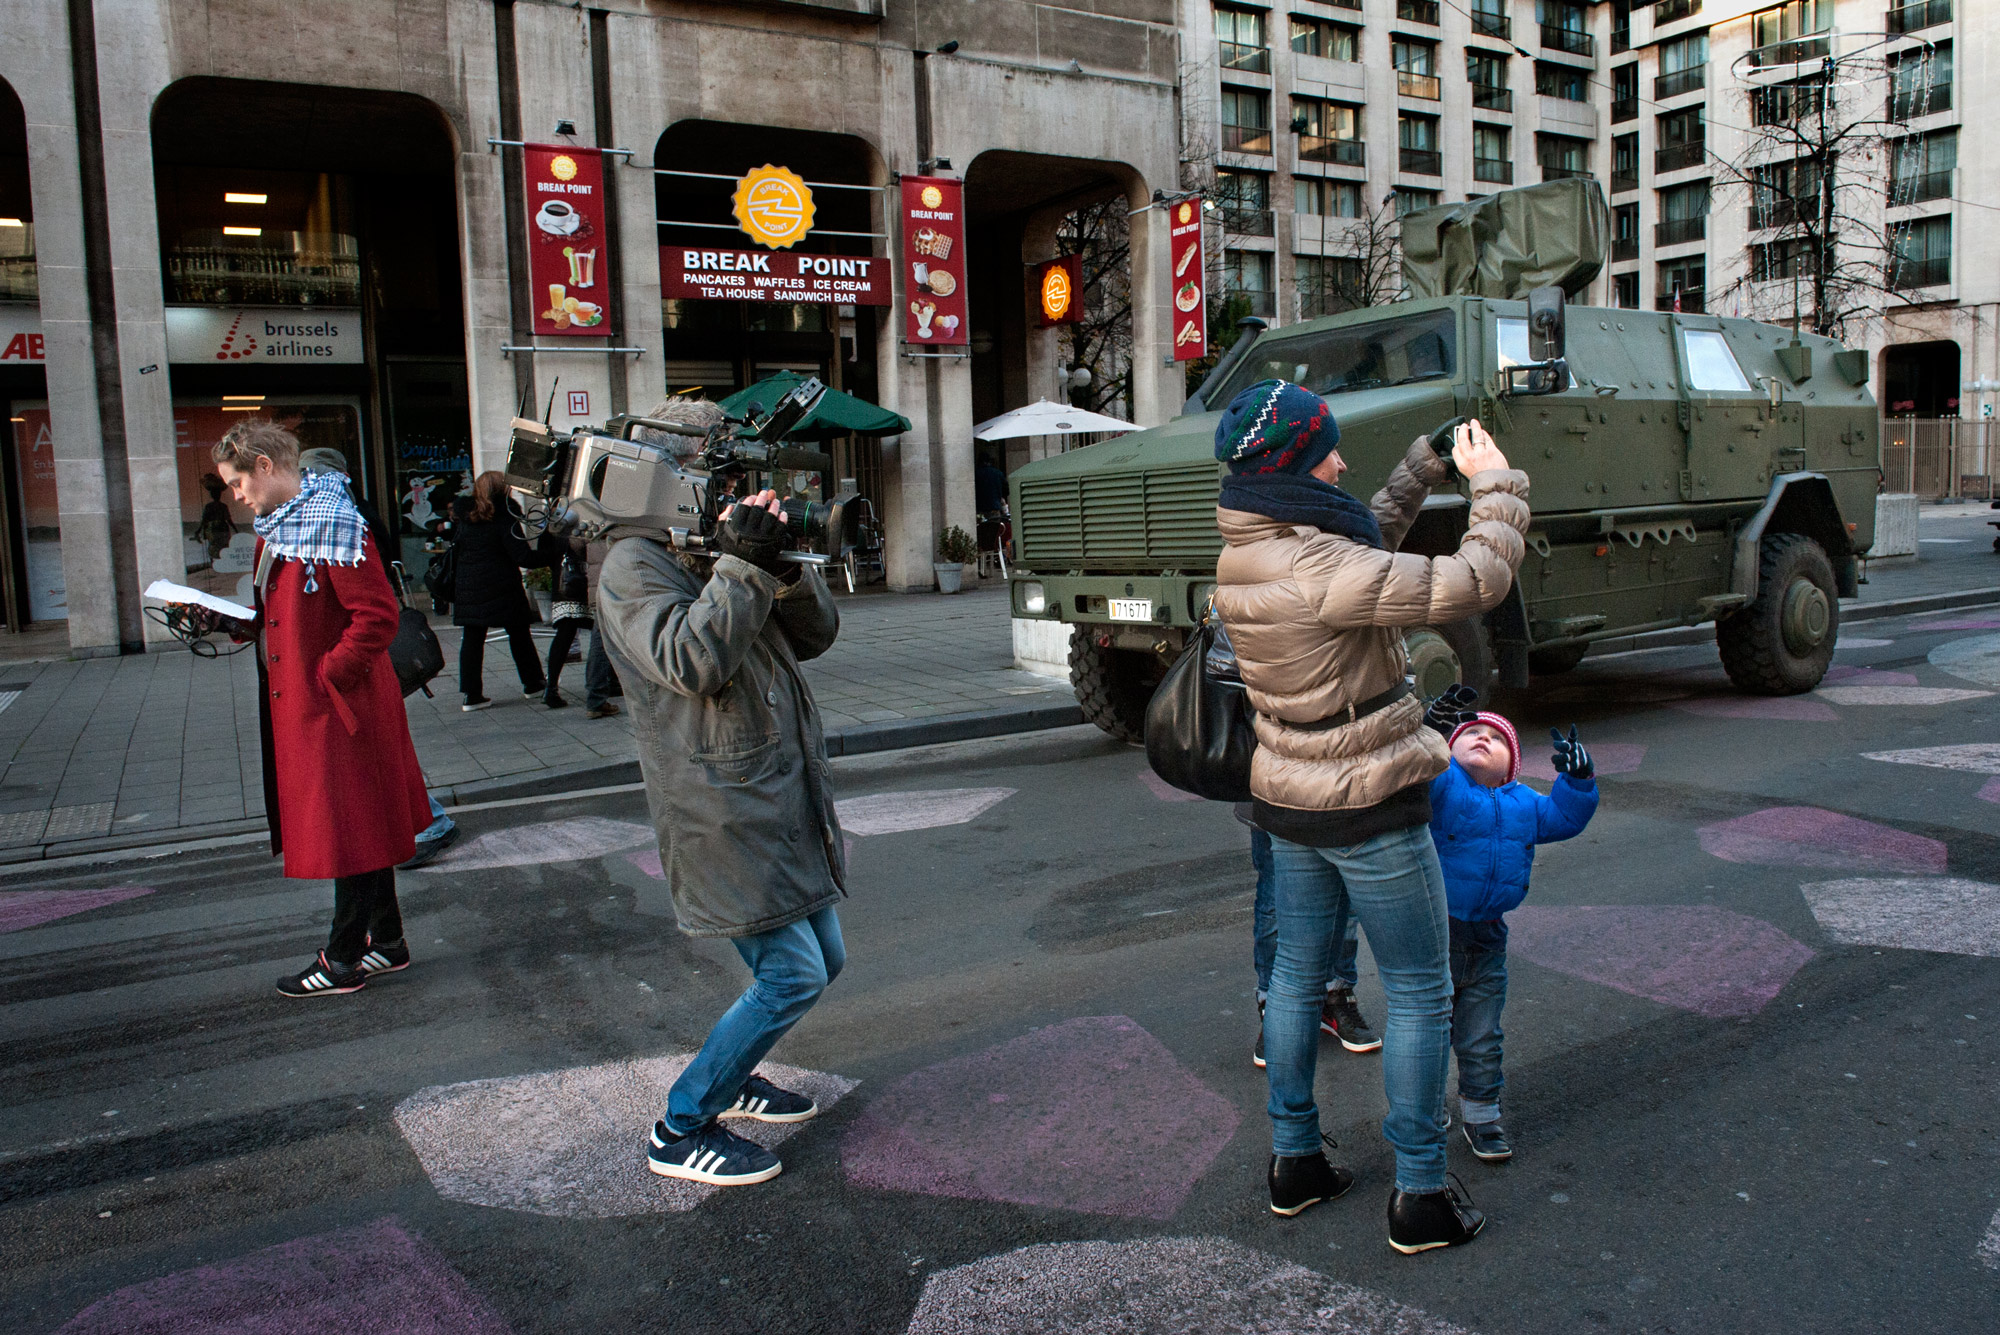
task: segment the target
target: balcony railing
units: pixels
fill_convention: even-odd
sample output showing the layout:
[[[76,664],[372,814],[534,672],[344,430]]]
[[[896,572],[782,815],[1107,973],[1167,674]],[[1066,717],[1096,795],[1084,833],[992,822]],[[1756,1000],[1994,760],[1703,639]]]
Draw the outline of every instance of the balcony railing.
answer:
[[[1677,245],[1705,239],[1706,230],[1706,217],[1697,217],[1686,219],[1662,221],[1655,224],[1655,246]]]
[[[1749,54],[1749,64],[1758,68],[1820,60],[1830,53],[1830,38],[1821,36],[1774,43],[1752,49]]]
[[[1902,174],[1892,177],[1889,200],[1890,206],[1901,206],[1950,197],[1953,171],[1948,168],[1921,174]]]
[[[1898,259],[1893,266],[1891,280],[1893,286],[1899,289],[1908,289],[1943,285],[1950,283],[1950,256],[1920,259]]]
[[[1543,181],[1549,181],[1579,178],[1588,178],[1590,174],[1587,168],[1566,167],[1547,162],[1540,162],[1540,167]]]
[[[1949,81],[1921,87],[1894,91],[1889,99],[1888,118],[1893,121],[1902,122],[1913,118],[1950,110],[1952,105],[1952,87]]]
[[[1700,165],[1706,160],[1705,141],[1695,141],[1660,148],[1655,151],[1655,170],[1659,173],[1670,172]]]
[[[1511,36],[1511,20],[1504,15],[1475,9],[1470,12],[1471,33],[1476,36],[1484,36],[1507,41]]]
[[[1358,11],[1362,9],[1362,0],[1325,0],[1325,2],[1335,7],[1347,8]]]
[[[1366,165],[1365,142],[1357,140],[1300,134],[1298,156],[1303,161],[1360,167]]]
[[[1750,209],[1748,222],[1751,229],[1780,228],[1814,220],[1818,212],[1818,201],[1816,195],[1811,201],[1801,198],[1779,198],[1763,204],[1753,204]]]
[[[1224,124],[1222,128],[1222,148],[1227,151],[1268,155],[1272,152],[1272,130],[1268,127],[1247,126]]]
[[[1679,301],[1679,310],[1683,313],[1705,313],[1705,290],[1700,288],[1684,289],[1675,292],[1664,291],[1656,294],[1655,309],[1661,311],[1674,311],[1677,296]]]
[[[1637,260],[1639,256],[1639,238],[1635,236],[1613,238],[1612,257],[1614,261],[1626,261]]]
[[[1656,29],[1669,23],[1693,16],[1702,11],[1702,0],[1661,0],[1654,6],[1653,23]]]
[[[1614,171],[1611,177],[1610,190],[1614,194],[1638,190],[1639,182],[1637,175],[1621,175]]]
[[[1610,51],[1613,56],[1630,51],[1630,35],[1629,20],[1621,24],[1615,20],[1610,35]]]
[[[1707,70],[1704,64],[1657,77],[1655,84],[1655,99],[1666,99],[1704,88]]]
[[[1511,89],[1474,83],[1471,85],[1472,101],[1474,109],[1500,112],[1509,112],[1514,108]]]
[[[1752,90],[1751,99],[1753,123],[1760,126],[1782,124],[1818,113],[1824,103],[1825,89],[1821,83],[1785,84]]]
[[[1546,50],[1552,50],[1579,56],[1590,57],[1595,55],[1594,38],[1588,33],[1573,29],[1542,24],[1540,31],[1541,46]]]
[[[1275,316],[1275,296],[1274,292],[1239,289],[1231,289],[1224,292],[1225,305],[1239,307],[1243,314],[1255,315],[1268,319]]]
[[[1224,205],[1219,212],[1225,232],[1241,236],[1269,237],[1274,235],[1274,215],[1270,209],[1240,208]]]
[[[1218,43],[1220,64],[1223,69],[1263,73],[1270,72],[1270,54],[1267,47],[1224,41]]]
[[[1439,77],[1397,69],[1397,81],[1399,93],[1406,96],[1430,100],[1441,100],[1441,82]]]
[[[1630,97],[1614,99],[1611,104],[1611,121],[1616,124],[1636,119],[1639,114],[1639,101],[1636,95]]]
[[[1887,14],[1887,31],[1891,33],[1907,33],[1950,21],[1952,16],[1951,0],[1915,0],[1899,6],[1893,4]]]
[[[1476,181],[1500,184],[1512,184],[1514,177],[1514,169],[1512,161],[1497,159],[1474,158],[1474,176]]]
[[[1441,176],[1441,153],[1434,150],[1427,150],[1404,147],[1399,149],[1399,167],[1402,172],[1435,176]]]
[[[1436,0],[1397,0],[1397,18],[1402,20],[1436,26],[1439,22],[1439,5]]]

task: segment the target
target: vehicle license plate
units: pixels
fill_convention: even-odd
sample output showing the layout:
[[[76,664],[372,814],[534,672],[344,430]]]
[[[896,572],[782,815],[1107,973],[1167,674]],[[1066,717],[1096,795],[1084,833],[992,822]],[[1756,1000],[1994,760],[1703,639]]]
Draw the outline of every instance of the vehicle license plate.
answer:
[[[1149,599],[1110,599],[1109,604],[1109,616],[1112,621],[1153,621],[1153,605]]]

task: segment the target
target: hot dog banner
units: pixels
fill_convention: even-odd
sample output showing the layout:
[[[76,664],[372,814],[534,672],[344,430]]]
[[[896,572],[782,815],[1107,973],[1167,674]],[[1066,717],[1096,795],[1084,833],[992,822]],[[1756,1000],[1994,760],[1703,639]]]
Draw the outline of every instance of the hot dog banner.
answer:
[[[953,179],[906,176],[901,178],[902,242],[899,287],[906,295],[905,342],[932,345],[965,345],[971,342],[965,292],[965,251],[962,182]]]
[[[1207,337],[1202,226],[1203,200],[1197,196],[1182,200],[1169,207],[1169,245],[1172,280],[1171,319],[1174,361],[1199,359],[1207,353]]]
[[[528,220],[528,246],[534,334],[539,337],[610,337],[609,284],[605,275],[608,253],[603,243],[605,213],[602,156],[599,150],[568,145],[528,144],[523,151]]]
[[[1037,268],[1035,283],[1039,324],[1044,327],[1076,323],[1082,318],[1082,289],[1081,256],[1073,254],[1045,262]]]

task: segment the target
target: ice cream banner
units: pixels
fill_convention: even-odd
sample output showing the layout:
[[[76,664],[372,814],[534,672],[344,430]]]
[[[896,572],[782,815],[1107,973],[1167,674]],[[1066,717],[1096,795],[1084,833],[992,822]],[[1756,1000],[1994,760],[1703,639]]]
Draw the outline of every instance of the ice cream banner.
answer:
[[[1182,200],[1169,206],[1169,245],[1171,269],[1171,324],[1173,340],[1173,356],[1176,361],[1199,359],[1207,353],[1207,336],[1202,227],[1203,201],[1197,196]]]
[[[1045,262],[1036,269],[1036,287],[1039,324],[1044,327],[1078,322],[1083,317],[1081,255],[1072,254]]]
[[[606,276],[605,211],[602,156],[599,150],[574,146],[528,144],[523,149],[533,332],[538,337],[610,337],[609,281]]]
[[[971,342],[965,291],[965,240],[961,180],[907,176],[901,178],[902,254],[898,287],[906,294],[905,341],[913,344],[965,345]]]

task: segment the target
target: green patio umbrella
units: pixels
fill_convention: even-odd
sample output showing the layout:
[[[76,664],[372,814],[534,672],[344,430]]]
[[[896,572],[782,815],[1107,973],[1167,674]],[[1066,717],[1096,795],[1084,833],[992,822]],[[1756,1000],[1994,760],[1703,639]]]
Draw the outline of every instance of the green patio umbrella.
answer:
[[[912,425],[905,417],[851,395],[828,388],[811,412],[785,436],[787,440],[828,440],[845,435],[880,437],[911,431]],[[721,400],[719,405],[730,414],[743,413],[752,402],[760,403],[767,412],[806,378],[792,371],[781,371]]]

